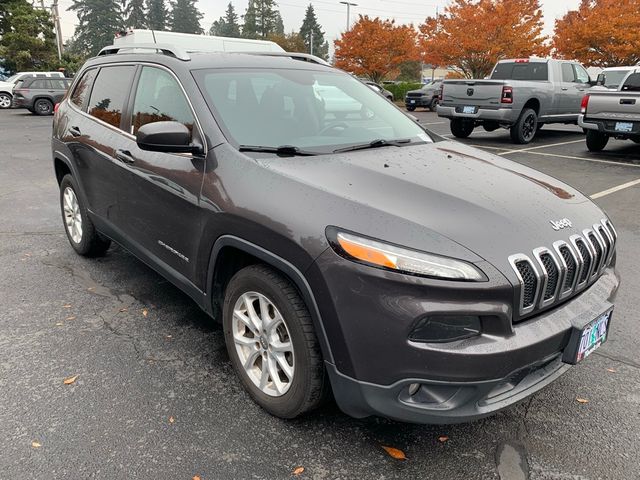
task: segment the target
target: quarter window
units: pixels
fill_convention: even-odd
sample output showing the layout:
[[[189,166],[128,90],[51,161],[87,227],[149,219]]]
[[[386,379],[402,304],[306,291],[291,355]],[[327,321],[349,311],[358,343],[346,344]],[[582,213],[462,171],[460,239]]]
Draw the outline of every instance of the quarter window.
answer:
[[[152,67],[143,67],[137,87],[133,111],[132,124],[132,133],[135,134],[139,128],[146,124],[162,121],[177,121],[186,126],[189,130],[193,132],[194,117],[180,86],[174,77],[164,70]]]
[[[109,124],[119,128],[120,126],[124,104],[128,96],[135,70],[135,66],[114,66],[101,68],[94,84],[89,102],[89,114]]]
[[[85,72],[77,84],[70,98],[71,102],[82,109],[84,109],[90,91],[98,69],[92,69]]]

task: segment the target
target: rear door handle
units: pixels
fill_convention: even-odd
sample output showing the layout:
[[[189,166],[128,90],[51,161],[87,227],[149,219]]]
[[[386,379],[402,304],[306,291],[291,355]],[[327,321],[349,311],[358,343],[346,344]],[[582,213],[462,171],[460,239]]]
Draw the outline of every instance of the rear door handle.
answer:
[[[562,87],[561,89],[562,91],[566,91],[569,89],[566,87]]]
[[[634,105],[636,104],[636,100],[634,99],[620,99],[620,104],[625,105]]]
[[[130,152],[126,150],[117,149],[115,153],[116,158],[126,164],[133,164],[135,161]]]
[[[69,132],[73,137],[77,137],[81,136],[81,132],[79,128],[76,126],[72,126],[70,127],[69,128]]]

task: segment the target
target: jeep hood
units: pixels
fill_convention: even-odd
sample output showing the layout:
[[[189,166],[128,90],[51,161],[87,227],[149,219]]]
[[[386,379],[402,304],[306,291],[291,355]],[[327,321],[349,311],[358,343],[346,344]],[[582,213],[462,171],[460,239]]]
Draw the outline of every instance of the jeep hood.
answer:
[[[542,246],[551,247],[555,240],[568,240],[569,236],[591,226],[605,217],[604,213],[580,192],[550,176],[495,155],[455,142],[448,141],[405,147],[387,147],[324,156],[281,158],[272,156],[256,160],[265,168],[303,184],[307,195],[300,199],[300,208],[314,220],[419,250],[475,261],[487,260],[504,272],[508,267],[507,256],[518,253],[530,254],[533,249]],[[556,231],[550,222],[568,218],[573,226]]]

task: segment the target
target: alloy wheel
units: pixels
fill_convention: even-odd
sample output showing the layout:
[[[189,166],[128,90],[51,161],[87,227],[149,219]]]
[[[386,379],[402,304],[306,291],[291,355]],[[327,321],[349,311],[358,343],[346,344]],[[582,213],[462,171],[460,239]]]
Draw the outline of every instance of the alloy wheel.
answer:
[[[8,95],[4,94],[0,94],[0,108],[1,108],[5,109],[10,107],[11,105],[11,99]]]
[[[256,387],[265,394],[274,397],[279,397],[285,394],[291,386],[294,376],[294,355],[293,344],[285,321],[278,309],[265,295],[255,292],[247,292],[239,297],[233,309],[232,333],[237,355],[247,375]]]
[[[78,201],[75,193],[73,189],[69,187],[67,187],[64,192],[63,197],[63,206],[65,222],[65,225],[71,239],[74,243],[79,244],[82,240],[82,236],[83,232],[82,227],[82,218]]]
[[[536,120],[534,114],[529,114],[524,120],[522,129],[523,137],[528,141],[532,139],[535,134],[536,130]]]

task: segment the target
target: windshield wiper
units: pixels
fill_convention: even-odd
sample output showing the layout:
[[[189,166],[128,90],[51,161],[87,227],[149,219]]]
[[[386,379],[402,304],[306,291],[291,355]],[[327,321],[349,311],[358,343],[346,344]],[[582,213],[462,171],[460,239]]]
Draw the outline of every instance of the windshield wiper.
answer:
[[[346,152],[367,149],[377,148],[387,146],[402,146],[406,144],[411,143],[411,139],[407,138],[406,139],[388,140],[382,139],[378,139],[371,141],[367,143],[354,145],[347,147],[337,149],[333,151],[335,153]]]
[[[257,152],[272,153],[276,154],[280,156],[309,156],[318,155],[318,153],[309,151],[303,150],[298,147],[291,145],[282,145],[277,147],[269,146],[245,145],[239,145],[239,152]]]

